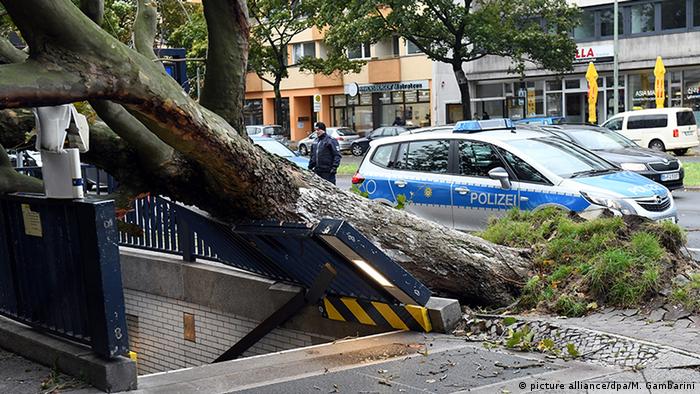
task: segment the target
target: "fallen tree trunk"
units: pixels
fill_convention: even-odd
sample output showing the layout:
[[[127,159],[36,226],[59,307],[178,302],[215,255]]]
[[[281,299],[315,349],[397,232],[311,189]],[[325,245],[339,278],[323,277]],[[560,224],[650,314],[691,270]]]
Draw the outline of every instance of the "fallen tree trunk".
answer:
[[[515,250],[494,245],[476,237],[446,228],[402,211],[384,206],[339,189],[307,171],[300,170],[285,160],[269,154],[252,144],[219,115],[204,108],[187,96],[156,62],[124,46],[93,23],[69,1],[51,1],[30,0],[22,2],[3,0],[3,4],[29,44],[31,57],[23,62],[0,66],[0,107],[12,108],[62,104],[83,100],[109,100],[124,106],[143,127],[142,133],[149,132],[158,137],[156,141],[128,138],[102,138],[103,144],[116,151],[105,168],[130,187],[132,192],[149,191],[169,196],[175,200],[194,205],[230,222],[264,219],[317,223],[322,217],[346,219],[434,291],[476,304],[501,305],[509,303],[523,285],[530,263]],[[138,164],[154,151],[140,145],[152,148],[161,143],[174,153],[155,165]],[[232,37],[241,41],[247,37]],[[225,40],[215,40],[225,46]]]

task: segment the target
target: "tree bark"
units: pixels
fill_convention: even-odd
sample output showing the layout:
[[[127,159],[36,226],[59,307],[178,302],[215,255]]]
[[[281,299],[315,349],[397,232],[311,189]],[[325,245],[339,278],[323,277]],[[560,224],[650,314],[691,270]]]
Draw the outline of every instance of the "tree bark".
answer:
[[[275,118],[274,120],[276,125],[284,126],[284,114],[282,106],[281,83],[281,79],[275,76],[275,80],[273,86],[274,96],[275,94],[274,103],[274,108]]]
[[[248,14],[246,3],[242,1],[216,0],[204,0],[203,5],[208,31],[208,41],[207,64],[204,84],[200,98],[200,104],[222,117],[236,130],[242,135],[246,136],[242,112],[245,95],[245,87],[248,53],[248,39],[249,35]]]
[[[1,0],[31,46],[31,59],[23,64],[0,66],[0,107],[25,107],[39,105],[55,105],[87,99],[108,99],[123,105],[145,128],[174,150],[176,156],[157,174],[138,164],[142,154],[124,133],[124,139],[106,131],[99,143],[115,152],[104,159],[135,172],[132,187],[167,195],[176,200],[195,205],[224,220],[232,222],[254,219],[293,221],[314,224],[326,216],[347,220],[411,272],[435,291],[474,303],[503,305],[510,302],[524,282],[530,264],[517,251],[496,246],[475,237],[449,229],[407,213],[384,206],[338,188],[307,171],[299,169],[286,160],[269,154],[253,145],[221,117],[194,102],[158,64],[124,46],[93,24],[69,1],[25,0],[21,6],[15,1]],[[127,179],[129,175],[105,162],[105,169]],[[57,30],[59,20],[61,26],[76,26],[77,29]]]
[[[463,115],[463,120],[472,120],[471,106],[470,95],[469,82],[463,69],[461,61],[453,64],[453,71],[460,91],[461,99],[461,103]]]

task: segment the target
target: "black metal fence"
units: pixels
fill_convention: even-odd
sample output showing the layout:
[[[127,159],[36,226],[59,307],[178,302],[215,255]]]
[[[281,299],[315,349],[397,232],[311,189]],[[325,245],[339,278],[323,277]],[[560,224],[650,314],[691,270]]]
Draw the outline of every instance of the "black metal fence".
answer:
[[[125,315],[114,206],[112,201],[87,200],[79,201],[53,200],[35,196],[12,195],[0,197],[0,314],[41,330],[91,346],[94,352],[105,359],[127,353],[128,339]]]

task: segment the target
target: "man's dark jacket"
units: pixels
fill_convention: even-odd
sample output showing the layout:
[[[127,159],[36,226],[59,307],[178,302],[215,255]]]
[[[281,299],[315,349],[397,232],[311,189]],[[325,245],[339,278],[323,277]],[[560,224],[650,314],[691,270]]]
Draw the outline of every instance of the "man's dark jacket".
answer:
[[[339,146],[337,141],[326,133],[315,140],[312,146],[311,158],[309,164],[309,169],[317,173],[329,173],[334,174],[340,164],[342,156],[341,155]]]

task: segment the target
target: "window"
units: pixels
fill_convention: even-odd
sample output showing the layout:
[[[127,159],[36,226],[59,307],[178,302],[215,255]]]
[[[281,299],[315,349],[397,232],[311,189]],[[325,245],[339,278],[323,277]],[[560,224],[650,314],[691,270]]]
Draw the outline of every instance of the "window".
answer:
[[[301,58],[306,57],[315,57],[315,42],[307,42],[305,43],[299,43],[293,45],[293,54],[292,52],[293,57],[292,61],[296,64]]]
[[[614,119],[604,124],[604,127],[608,128],[609,130],[618,131],[622,129],[622,125],[623,121],[622,118],[617,118],[619,119]]]
[[[688,126],[695,125],[696,123],[695,118],[692,111],[680,111],[676,113],[677,126]]]
[[[614,12],[612,7],[607,9],[601,10],[600,15],[600,20],[601,36],[614,36]],[[622,12],[620,9],[618,12],[618,34],[622,35],[624,30],[623,25],[623,19]]]
[[[378,147],[375,151],[371,159],[371,162],[379,166],[386,168],[390,166],[391,159],[394,147],[397,145],[395,144],[391,145],[386,145]]]
[[[407,54],[418,54],[423,52],[412,42],[408,40],[406,40],[406,44]]]
[[[401,145],[400,154],[396,167],[402,169],[413,171],[436,173],[448,173],[449,140],[432,140],[430,141],[416,141]]]
[[[510,166],[515,173],[519,181],[524,182],[540,183],[549,184],[548,180],[534,168],[523,160],[509,152],[501,148],[497,148],[505,160]]]
[[[399,42],[399,37],[397,36],[392,36],[392,54],[395,56],[399,56],[399,49],[400,45]]]
[[[459,141],[459,172],[461,175],[482,177],[488,177],[488,172],[497,167],[505,167],[503,163],[492,146],[486,143],[467,141]]]
[[[655,6],[651,3],[646,3],[648,4],[634,5],[630,7],[631,21],[631,33],[634,34],[648,32],[653,32],[655,29]]]
[[[370,43],[364,43],[354,47],[348,48],[347,55],[349,59],[358,59],[369,58],[371,57],[370,52],[370,47],[371,47]]]
[[[668,123],[667,115],[663,114],[658,115],[644,115],[630,116],[628,120],[627,127],[629,129],[638,129],[655,128],[666,127]]]
[[[686,0],[666,0],[661,3],[661,22],[663,30],[686,28]]]
[[[697,26],[696,27],[700,26],[700,0],[693,0],[692,8],[693,16],[693,26]]]
[[[581,15],[580,25],[575,28],[574,29],[573,35],[576,40],[580,40],[593,38],[595,35],[595,16],[593,11],[584,11]]]

